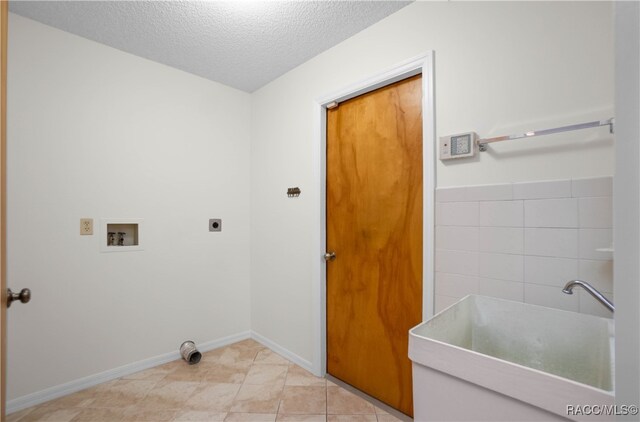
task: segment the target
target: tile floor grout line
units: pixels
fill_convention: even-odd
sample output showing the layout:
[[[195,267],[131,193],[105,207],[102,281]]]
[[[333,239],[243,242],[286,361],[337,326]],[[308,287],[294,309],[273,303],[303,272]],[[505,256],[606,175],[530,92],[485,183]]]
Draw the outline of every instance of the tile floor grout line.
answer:
[[[278,415],[280,412],[280,408],[282,404],[283,399],[282,398],[284,394],[284,388],[286,385],[286,383],[288,375],[289,370],[289,366],[287,364],[287,370],[285,374],[285,379],[284,381],[282,390],[280,394],[281,394],[280,398],[278,402],[278,406],[276,410],[276,416],[275,420],[277,421],[278,417]]]
[[[339,385],[330,386],[327,377],[316,377],[306,371],[287,359],[265,347],[256,348],[256,344],[250,342],[248,347],[244,344],[234,348],[230,345],[219,349],[219,353],[211,356],[211,365],[205,365],[208,372],[214,372],[230,358],[234,363],[244,362],[248,363],[234,367],[238,371],[232,374],[223,374],[220,382],[205,381],[205,377],[198,377],[198,372],[184,365],[173,365],[161,371],[162,377],[158,379],[144,379],[145,375],[138,379],[130,379],[124,380],[122,377],[114,380],[113,384],[120,384],[124,381],[132,386],[139,386],[144,384],[148,386],[138,400],[126,407],[91,407],[93,403],[83,406],[78,406],[82,401],[82,394],[70,402],[71,406],[65,406],[61,403],[56,406],[39,410],[37,414],[31,414],[40,407],[35,406],[12,422],[29,421],[52,416],[53,412],[61,411],[66,412],[74,420],[79,420],[88,417],[97,417],[111,412],[120,413],[109,416],[114,420],[124,421],[128,417],[133,417],[137,414],[142,415],[144,411],[154,412],[164,412],[175,421],[179,418],[182,413],[191,411],[204,414],[208,412],[215,413],[227,420],[234,414],[249,414],[266,413],[258,410],[260,407],[249,408],[245,411],[231,412],[243,386],[251,385],[246,383],[248,373],[254,368],[269,365],[280,365],[283,359],[287,364],[279,377],[275,379],[263,379],[263,381],[269,381],[262,384],[255,384],[262,389],[276,389],[272,391],[279,391],[280,396],[277,401],[277,406],[275,415],[276,421],[286,410],[284,403],[284,394],[290,374],[292,377],[293,391],[312,390],[316,388],[324,387],[325,401],[324,419],[315,413],[303,413],[310,417],[317,417],[327,422],[329,417],[328,404],[329,400],[328,393],[330,387],[335,389],[335,393],[342,397],[342,392],[351,393]],[[190,400],[191,394],[184,400],[179,400],[179,396],[174,399],[179,406],[169,409],[141,406],[140,404],[145,401],[160,384],[164,384],[163,387],[172,383],[176,383],[172,389],[180,388],[180,383],[190,383],[196,385],[196,389],[218,384],[233,384],[238,388],[231,398],[224,399],[230,403],[226,411],[221,411],[219,406],[213,402],[218,399],[212,396],[211,403],[204,403],[212,408],[191,408],[185,404]],[[369,402],[373,407],[376,418],[371,420],[378,422],[389,419],[394,420],[392,415],[381,417],[377,411],[378,407]],[[268,362],[256,362],[257,357],[263,352]],[[247,404],[253,403],[257,404],[262,400],[256,397],[249,400]],[[283,373],[284,382],[280,385],[281,389],[277,390],[277,379],[281,379]],[[93,395],[112,390],[103,385],[103,389]],[[243,374],[243,379],[238,384],[237,379],[238,374]],[[176,380],[169,380],[170,375],[176,373]],[[111,393],[118,395],[123,392],[116,390]],[[165,396],[170,399],[166,394],[162,394],[160,399]],[[113,405],[116,401],[106,401]],[[255,349],[252,359],[251,352]],[[226,375],[232,377],[227,380]],[[242,405],[239,409],[246,409]],[[316,380],[321,381],[319,386]],[[228,353],[226,347],[230,347]],[[134,412],[127,416],[128,412]],[[176,393],[181,392],[176,389]],[[336,411],[340,412],[341,408]],[[233,378],[233,382],[229,382]],[[55,403],[55,400],[50,402]]]
[[[229,415],[229,414],[233,412],[231,410],[238,396],[240,391],[245,384],[247,377],[247,376],[254,364],[256,358],[259,351],[256,351],[256,352],[246,372],[242,382],[239,387],[238,390],[231,401],[228,412],[224,419],[225,421]]]
[[[136,406],[144,400],[149,394],[157,385],[161,380],[165,378],[168,374],[165,374],[165,376],[159,380],[154,383],[153,385],[144,395],[136,404]]]

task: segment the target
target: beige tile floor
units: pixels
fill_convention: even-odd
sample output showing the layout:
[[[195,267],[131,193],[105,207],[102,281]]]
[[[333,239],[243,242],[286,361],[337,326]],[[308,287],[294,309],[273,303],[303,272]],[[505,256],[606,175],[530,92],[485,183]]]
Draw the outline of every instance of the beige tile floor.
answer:
[[[399,421],[396,418],[330,381],[315,376],[252,340],[245,340],[204,354],[200,363],[192,366],[181,360],[146,370],[9,415],[7,422],[60,421],[232,421],[368,422]]]

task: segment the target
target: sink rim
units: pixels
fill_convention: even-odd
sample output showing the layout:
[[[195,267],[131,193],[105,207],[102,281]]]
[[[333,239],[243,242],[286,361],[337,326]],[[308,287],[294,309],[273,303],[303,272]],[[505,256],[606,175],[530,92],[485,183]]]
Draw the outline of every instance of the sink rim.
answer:
[[[567,405],[591,405],[596,404],[608,406],[615,404],[615,389],[607,390],[564,377],[451,344],[416,333],[419,329],[437,317],[441,313],[409,330],[409,357],[415,370],[424,367],[473,384],[478,388],[492,391],[498,394],[510,397],[568,419],[589,421],[589,416],[567,416]],[[608,326],[614,327],[613,321],[605,318],[600,318],[606,321]],[[539,307],[545,310],[550,308],[516,302],[522,305]],[[614,374],[612,370],[612,386],[614,389]],[[594,317],[588,314],[583,317]],[[615,360],[612,353],[610,359]],[[568,311],[557,310],[564,313]],[[499,300],[505,299],[488,298]]]
[[[615,324],[613,319],[606,318],[587,314],[583,314],[565,310],[538,305],[481,295],[471,294],[466,296],[409,330],[410,338],[414,337],[438,344],[444,347],[453,348],[464,353],[470,353],[474,355],[500,363],[511,365],[527,371],[532,371],[541,375],[554,378],[562,382],[567,382],[573,384],[578,387],[590,389],[597,392],[615,396],[615,373],[614,369],[615,357],[615,351],[612,340],[615,338]],[[559,314],[566,314],[574,318],[578,315],[579,318],[592,319],[601,323],[605,323],[609,328],[610,333],[609,337],[610,341],[609,353],[610,367],[609,374],[612,386],[610,390],[602,388],[559,375],[548,372],[488,354],[440,340],[435,339],[416,332],[427,325],[452,308],[459,305],[463,300],[475,300],[476,297],[482,300],[487,300],[499,302],[506,302],[510,304],[518,304],[518,306],[529,307],[540,310],[556,312]],[[411,358],[411,347],[409,354]]]
[[[410,334],[430,342],[436,343],[444,347],[453,348],[462,352],[463,353],[470,353],[482,358],[491,360],[501,364],[506,364],[517,367],[523,370],[534,372],[547,377],[551,377],[560,381],[574,384],[579,387],[593,390],[601,393],[610,394],[613,398],[615,395],[615,389],[607,390],[561,376],[523,365],[469,349],[426,337],[416,334]],[[412,359],[416,363],[421,364],[419,363]],[[411,353],[409,353],[410,357],[411,359]]]

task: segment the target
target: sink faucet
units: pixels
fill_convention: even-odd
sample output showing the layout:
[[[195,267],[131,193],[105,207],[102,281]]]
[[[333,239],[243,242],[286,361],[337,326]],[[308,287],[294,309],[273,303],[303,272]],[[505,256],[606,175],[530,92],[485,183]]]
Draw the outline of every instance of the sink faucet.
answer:
[[[613,303],[609,300],[597,290],[588,283],[580,280],[572,280],[567,283],[563,288],[562,292],[566,294],[573,294],[573,288],[576,286],[580,286],[586,290],[589,293],[598,301],[610,311],[614,312],[615,308]]]

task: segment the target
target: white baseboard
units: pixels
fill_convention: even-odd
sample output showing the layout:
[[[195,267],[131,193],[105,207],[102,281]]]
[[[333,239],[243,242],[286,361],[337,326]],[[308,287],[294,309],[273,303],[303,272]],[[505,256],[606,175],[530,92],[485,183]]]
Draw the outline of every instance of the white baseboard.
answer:
[[[313,372],[312,365],[310,361],[306,360],[294,353],[254,331],[251,331],[251,338],[267,347],[273,351],[281,355],[309,372]]]
[[[173,351],[106,371],[75,380],[7,401],[5,413],[10,414],[84,389],[115,379],[166,363],[179,359],[180,357],[179,351]],[[198,343],[197,347],[199,351],[204,352],[228,345],[239,341],[253,337],[253,333],[249,331],[239,333],[204,343]],[[268,345],[260,341],[268,347]]]
[[[180,358],[179,351],[173,351],[96,374],[55,386],[8,401],[6,407],[6,413],[10,414],[57,398],[65,396],[102,383],[176,360]],[[204,343],[197,343],[198,351],[205,352],[237,342],[246,339],[251,338],[312,373],[312,363],[254,331],[247,331]]]

